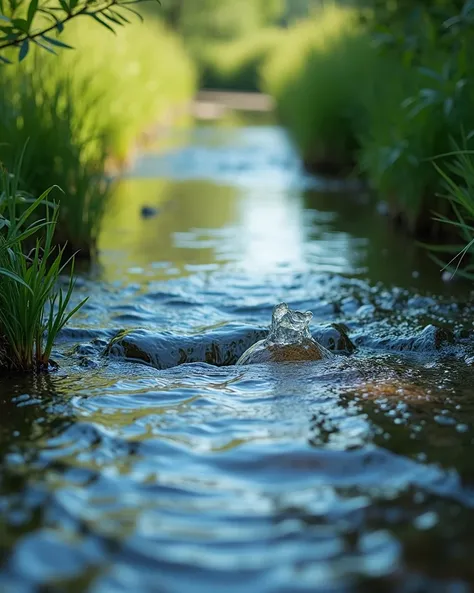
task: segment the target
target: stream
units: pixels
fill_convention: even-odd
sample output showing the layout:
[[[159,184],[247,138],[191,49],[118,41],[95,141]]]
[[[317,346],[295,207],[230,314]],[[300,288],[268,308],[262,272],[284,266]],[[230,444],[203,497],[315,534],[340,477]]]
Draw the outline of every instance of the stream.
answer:
[[[474,314],[469,284],[442,281],[440,270],[413,241],[394,229],[358,185],[307,176],[286,134],[265,115],[249,115],[232,122],[198,123],[190,130],[176,130],[165,143],[139,154],[130,172],[117,185],[101,234],[99,263],[78,277],[74,299],[90,299],[61,335],[53,357],[61,366],[56,374],[0,379],[0,590],[5,593],[50,592],[268,593],[397,592],[464,593],[474,590]],[[313,362],[239,366],[233,364],[243,351],[267,333],[274,305],[282,301],[300,311],[312,311],[311,333],[336,354],[333,359]]]

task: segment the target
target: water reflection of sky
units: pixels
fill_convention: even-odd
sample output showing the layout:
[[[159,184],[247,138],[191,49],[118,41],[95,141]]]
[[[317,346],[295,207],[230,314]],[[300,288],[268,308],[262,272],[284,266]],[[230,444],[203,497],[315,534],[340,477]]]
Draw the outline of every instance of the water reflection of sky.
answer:
[[[173,181],[196,180],[210,180],[215,183],[247,188],[278,189],[290,187],[298,189],[321,187],[321,183],[316,179],[305,174],[301,167],[301,163],[284,131],[280,127],[270,126],[231,128],[207,127],[195,128],[191,134],[183,138],[185,145],[168,151],[155,153],[151,152],[141,156],[130,175],[135,178],[148,178],[165,177]]]
[[[293,271],[310,269],[338,273],[353,272],[359,258],[357,248],[364,245],[365,241],[360,242],[346,233],[336,232],[331,228],[337,217],[334,213],[325,213],[311,212],[304,209],[300,193],[287,191],[262,192],[256,190],[247,192],[240,202],[239,219],[242,235],[242,249],[239,261],[248,272],[267,273],[284,266],[290,266]]]
[[[189,272],[189,267],[212,270],[216,265],[231,264],[251,274],[266,274],[291,265],[293,271],[312,269],[325,272],[352,273],[359,267],[366,242],[333,228],[338,218],[335,212],[324,212],[305,207],[303,198],[304,192],[326,189],[330,193],[337,188],[304,173],[299,160],[285,133],[277,126],[231,128],[197,128],[185,137],[183,146],[166,151],[146,154],[140,157],[131,173],[119,189],[115,201],[119,203],[106,222],[101,243],[106,277],[117,279],[128,273],[138,276],[155,277],[165,273],[180,274]],[[154,219],[141,219],[140,212],[143,205],[156,206],[158,213]]]

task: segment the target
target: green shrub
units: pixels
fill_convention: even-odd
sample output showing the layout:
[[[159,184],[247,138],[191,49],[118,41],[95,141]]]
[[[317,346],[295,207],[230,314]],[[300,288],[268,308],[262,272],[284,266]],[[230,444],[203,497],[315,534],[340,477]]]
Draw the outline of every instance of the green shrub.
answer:
[[[398,54],[379,55],[379,75],[374,77],[371,91],[365,98],[368,116],[367,130],[361,135],[360,169],[367,177],[378,198],[387,201],[390,205],[392,213],[402,217],[408,228],[419,234],[436,233],[442,228],[431,220],[432,210],[447,212],[447,203],[438,196],[440,189],[440,177],[432,166],[431,157],[450,150],[452,140],[459,144],[462,140],[464,130],[468,131],[474,128],[474,113],[471,108],[474,98],[474,72],[466,66],[466,62],[461,53],[453,60],[444,52],[428,47],[424,53],[404,63]],[[383,76],[383,72],[390,72],[390,77]]]
[[[293,27],[264,66],[262,72],[265,89],[274,97],[281,120],[289,129],[308,167],[332,173],[341,172],[353,166],[359,131],[364,129],[366,115],[362,99],[362,91],[373,69],[374,55],[369,37],[359,23],[357,11],[332,6],[324,9],[310,20],[302,22]]]
[[[261,87],[260,70],[263,64],[285,36],[285,32],[277,29],[267,29],[228,43],[215,43],[205,46],[203,50],[196,52],[200,71],[202,88],[244,91],[259,91]]]

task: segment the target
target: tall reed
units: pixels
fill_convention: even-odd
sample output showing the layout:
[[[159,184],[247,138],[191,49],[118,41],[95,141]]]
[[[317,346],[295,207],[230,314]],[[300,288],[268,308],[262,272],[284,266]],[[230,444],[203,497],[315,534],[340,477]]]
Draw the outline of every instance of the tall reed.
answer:
[[[106,208],[111,184],[103,177],[106,157],[105,144],[105,132],[100,126],[93,95],[88,91],[87,80],[73,82],[67,74],[57,75],[54,70],[58,67],[50,56],[36,56],[34,68],[29,69],[20,67],[6,77],[0,89],[0,136],[8,140],[0,148],[0,159],[11,167],[15,154],[28,142],[21,173],[21,186],[32,195],[39,195],[44,188],[57,183],[65,193],[54,192],[54,198],[61,202],[60,216],[56,228],[55,241],[61,245],[70,244],[68,248],[88,257],[94,252],[102,218]],[[82,99],[78,101],[78,94],[82,87]]]

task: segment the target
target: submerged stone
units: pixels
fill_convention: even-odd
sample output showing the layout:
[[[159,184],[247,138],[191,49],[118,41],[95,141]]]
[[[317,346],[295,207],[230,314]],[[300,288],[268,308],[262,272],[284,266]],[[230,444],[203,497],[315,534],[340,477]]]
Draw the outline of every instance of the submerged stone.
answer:
[[[272,362],[291,362],[314,361],[332,357],[332,353],[314,340],[309,331],[309,324],[312,318],[312,313],[308,311],[304,313],[290,310],[284,302],[274,308],[269,334],[267,338],[256,343],[241,356],[236,364],[242,365]]]

